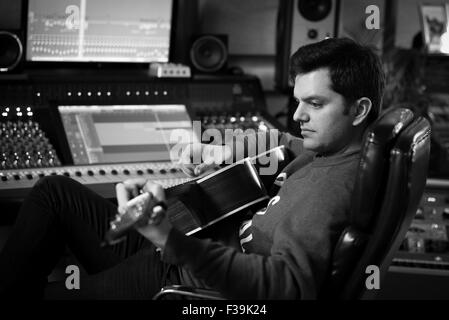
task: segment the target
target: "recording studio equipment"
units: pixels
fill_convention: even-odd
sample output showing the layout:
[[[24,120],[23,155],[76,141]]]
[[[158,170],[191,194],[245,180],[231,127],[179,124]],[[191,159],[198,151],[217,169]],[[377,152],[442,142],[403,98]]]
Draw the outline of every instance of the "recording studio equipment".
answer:
[[[225,81],[210,81],[208,77],[203,77],[190,84],[191,107],[195,112],[196,116],[201,120],[203,129],[216,129],[220,131],[223,136],[226,129],[232,130],[239,129],[245,130],[252,129],[255,131],[262,130],[264,131],[272,128],[283,129],[279,122],[268,114],[260,82],[249,79],[237,82],[231,80]]]
[[[38,1],[29,1],[28,8],[26,61],[57,62],[112,62],[133,63],[168,62],[170,42],[172,11],[172,0],[153,0],[149,1],[135,0],[126,2],[118,0],[109,0],[90,2],[82,2],[78,5],[53,0],[44,2]]]
[[[385,300],[397,299],[428,300],[447,300],[449,296],[447,289],[449,282],[449,220],[447,215],[449,208],[449,181],[442,179],[428,179],[426,187],[415,216],[400,248],[394,257],[385,279],[380,285],[378,298]]]
[[[171,104],[150,104],[142,105],[59,105],[53,110],[58,112],[54,114],[55,127],[59,125],[65,136],[60,138],[62,151],[70,154],[71,161],[76,165],[83,164],[108,163],[117,163],[137,161],[160,161],[173,162],[179,160],[179,154],[172,152],[179,143],[189,143],[197,140],[196,134],[193,130],[193,124],[185,105]]]
[[[190,50],[190,56],[192,65],[197,71],[205,73],[216,73],[225,70],[227,66],[228,56],[228,41],[226,35],[208,34],[197,36],[193,41]]]
[[[169,56],[170,55],[169,61],[173,63],[180,63],[186,65],[190,65],[190,54],[191,40],[196,33],[198,33],[196,29],[198,26],[198,0],[177,0],[173,2],[173,8],[172,31]]]
[[[322,40],[328,37],[335,37],[337,33],[339,6],[339,0],[281,0],[279,4],[277,21],[276,40],[276,69],[275,78],[276,86],[282,90],[287,90],[290,85],[288,82],[288,69],[290,56],[301,46]]]
[[[31,120],[25,122],[20,120],[16,122],[10,121],[0,123],[0,170],[32,168],[51,167],[61,165],[60,161],[55,150],[44,133],[40,128],[38,123]],[[12,173],[11,177],[16,177],[16,173]],[[7,177],[2,176],[2,179],[7,179]]]
[[[230,130],[243,129],[241,130],[253,129],[255,132],[260,131],[265,131],[276,128],[273,124],[262,115],[258,112],[252,113],[250,112],[246,113],[239,113],[234,115],[226,114],[206,114],[202,116],[202,125],[204,129],[218,129],[224,137],[225,131],[229,129]]]
[[[21,41],[18,36],[10,32],[6,31],[0,31],[0,72],[6,72],[14,70],[21,61],[23,53],[23,49]]]
[[[187,78],[191,77],[191,71],[190,67],[182,64],[176,63],[150,63],[149,74],[159,78]]]
[[[436,269],[449,275],[449,181],[440,179],[428,179],[426,188],[415,216],[403,242],[391,265],[408,269],[418,268],[423,272],[435,272]]]
[[[192,78],[176,79],[152,78],[145,72],[129,75],[125,73],[113,76],[84,73],[49,77],[32,73],[28,79],[13,82],[0,80],[0,95],[2,100],[0,126],[7,133],[21,132],[13,144],[2,132],[2,137],[7,143],[0,146],[8,149],[8,165],[0,169],[0,203],[20,203],[40,177],[52,175],[62,175],[71,177],[107,198],[115,198],[114,184],[129,178],[142,177],[159,183],[167,188],[190,180],[169,157],[172,145],[168,139],[175,129],[192,131],[192,120],[197,120],[198,130],[210,128],[282,128],[279,124],[268,115],[262,90],[258,79],[250,76],[199,76]],[[38,158],[26,163],[27,149],[32,146],[27,135],[21,133],[30,133],[39,142],[34,149],[42,153],[41,167],[37,163],[39,156],[36,152],[28,154]],[[24,162],[14,163],[14,147],[25,153]],[[43,157],[44,150],[51,150],[51,155],[55,155],[51,166],[50,158]]]
[[[17,72],[22,63],[23,53],[24,55],[23,49],[21,25],[22,5],[22,1],[14,1],[0,0],[0,74],[3,73]]]
[[[160,184],[164,187],[168,187],[183,183],[191,180],[175,165],[168,162],[127,162],[129,163],[88,165],[82,166],[62,166],[50,168],[32,168],[26,169],[4,170],[0,170],[0,202],[19,201],[23,200],[36,182],[43,176],[61,175],[69,177],[85,185],[105,198],[115,198],[115,192],[114,184],[132,178],[141,178],[150,179],[154,182]]]

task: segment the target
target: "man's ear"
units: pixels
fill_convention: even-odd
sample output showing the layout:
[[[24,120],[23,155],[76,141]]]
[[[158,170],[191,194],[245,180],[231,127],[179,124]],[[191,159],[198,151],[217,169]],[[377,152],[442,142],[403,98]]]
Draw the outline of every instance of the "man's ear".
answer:
[[[366,97],[362,97],[355,102],[355,111],[353,123],[352,122],[353,126],[357,126],[361,124],[367,117],[372,107],[372,103],[370,99]]]

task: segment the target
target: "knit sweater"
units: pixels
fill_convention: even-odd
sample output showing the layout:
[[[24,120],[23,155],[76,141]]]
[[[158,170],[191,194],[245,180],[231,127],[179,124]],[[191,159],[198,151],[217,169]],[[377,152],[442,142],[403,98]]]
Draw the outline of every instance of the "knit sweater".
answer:
[[[241,226],[239,233],[241,248],[233,248],[211,240],[188,237],[173,228],[170,233],[162,257],[162,261],[179,266],[210,287],[233,299],[315,299],[330,269],[332,250],[338,240],[339,235],[348,222],[351,196],[359,160],[359,152],[355,152],[327,157],[321,157],[301,149],[303,145],[291,136],[283,135],[286,146],[295,146],[300,153],[283,171],[276,180],[282,185],[277,194],[271,198],[266,208],[258,212]]]

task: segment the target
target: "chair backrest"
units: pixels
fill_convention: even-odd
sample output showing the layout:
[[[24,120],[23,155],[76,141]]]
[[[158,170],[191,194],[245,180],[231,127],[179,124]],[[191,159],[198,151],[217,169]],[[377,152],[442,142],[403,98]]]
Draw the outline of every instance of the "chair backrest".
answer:
[[[393,188],[391,175],[396,176],[397,169],[392,160],[397,151],[400,142],[403,150],[407,145],[404,139],[409,142],[406,138],[418,129],[416,121],[423,125],[423,120],[413,120],[413,114],[409,109],[400,108],[387,110],[368,129],[364,138],[364,142],[353,194],[350,221],[349,225],[341,234],[333,253],[331,271],[328,278],[320,291],[320,298],[355,298],[359,295],[355,292],[365,286],[366,275],[364,262],[369,261],[375,265],[380,263],[378,257],[384,257],[385,253],[391,245],[391,239],[399,235],[396,227],[401,225],[405,221],[403,213],[405,209],[396,213],[388,209],[388,203],[392,201],[389,195],[394,191],[396,195],[400,190],[391,190]],[[393,227],[393,229],[380,230],[383,224]],[[407,185],[406,178],[402,177],[398,180]],[[401,202],[404,208],[406,199],[401,198]],[[372,252],[368,250],[371,246],[376,249]],[[380,241],[383,245],[374,245]],[[419,158],[425,162],[429,159]],[[406,188],[401,184],[402,191]],[[394,214],[389,215],[388,210]],[[412,147],[410,142],[407,147]],[[401,161],[408,162],[405,158]]]
[[[396,254],[416,213],[421,198],[425,188],[430,154],[430,142],[431,126],[427,119],[419,117],[400,133],[396,143],[390,154],[390,165],[384,199],[376,221],[371,228],[365,250],[345,287],[341,297],[347,299],[373,299],[378,291],[367,289],[365,282],[367,276],[366,271],[367,266],[374,265],[380,269],[379,280],[381,290],[383,281],[393,258]]]

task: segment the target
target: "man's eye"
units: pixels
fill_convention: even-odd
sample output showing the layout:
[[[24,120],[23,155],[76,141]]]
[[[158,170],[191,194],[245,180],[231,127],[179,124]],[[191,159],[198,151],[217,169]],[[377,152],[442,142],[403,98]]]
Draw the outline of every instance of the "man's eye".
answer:
[[[318,108],[322,107],[322,104],[320,103],[312,102],[311,104],[314,108]]]

